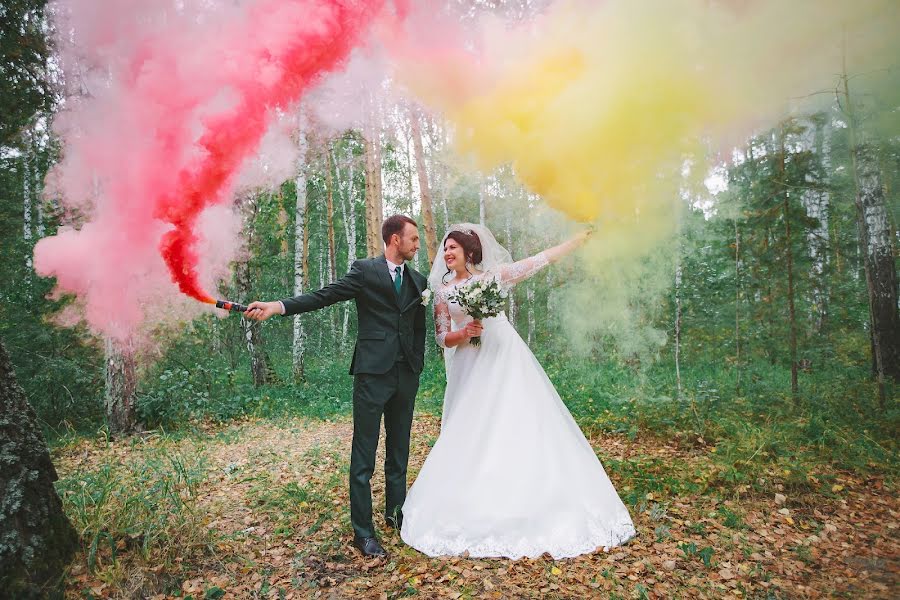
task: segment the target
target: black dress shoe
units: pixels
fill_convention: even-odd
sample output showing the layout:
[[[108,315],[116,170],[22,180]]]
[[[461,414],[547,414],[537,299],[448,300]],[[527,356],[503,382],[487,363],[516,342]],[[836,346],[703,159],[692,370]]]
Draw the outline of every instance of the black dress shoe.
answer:
[[[376,538],[372,537],[367,537],[363,538],[359,537],[354,537],[353,545],[365,556],[370,557],[385,557],[387,554]]]

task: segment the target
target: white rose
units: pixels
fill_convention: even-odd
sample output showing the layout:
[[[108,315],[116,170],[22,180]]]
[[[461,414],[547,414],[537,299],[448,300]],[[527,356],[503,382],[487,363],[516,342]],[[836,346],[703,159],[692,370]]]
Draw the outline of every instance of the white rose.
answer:
[[[426,289],[422,292],[421,297],[422,301],[421,299],[423,305],[428,305],[431,300],[432,293],[430,289]]]

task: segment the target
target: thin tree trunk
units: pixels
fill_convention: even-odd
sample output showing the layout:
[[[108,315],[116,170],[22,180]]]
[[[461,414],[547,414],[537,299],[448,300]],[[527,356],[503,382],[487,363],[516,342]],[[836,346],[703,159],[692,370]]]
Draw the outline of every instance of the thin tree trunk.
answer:
[[[23,170],[22,176],[23,186],[23,239],[26,245],[26,285],[30,291],[31,279],[31,274],[33,270],[33,257],[32,246],[34,233],[33,232],[33,203],[31,183],[30,145],[28,145],[23,154],[22,164]]]
[[[366,170],[366,218],[367,256],[377,256],[383,251],[383,243],[381,237],[381,229],[383,218],[381,169],[381,157],[380,126],[376,125],[375,111],[371,110],[369,117],[369,123],[364,138],[364,150]]]
[[[2,495],[0,508],[0,577],[4,587],[0,595],[10,598],[63,598],[64,586],[63,581],[67,567],[78,548],[78,536],[68,519],[54,485],[58,478],[36,416],[17,381],[6,349],[0,341],[0,440],[2,444],[2,459],[0,463],[0,488]]]
[[[327,223],[328,245],[328,262],[329,282],[336,281],[337,277],[336,266],[336,244],[334,224],[334,218],[333,185],[334,179],[332,173],[332,154],[326,146],[326,174],[327,196]]]
[[[271,382],[274,372],[264,348],[264,341],[261,332],[261,323],[248,319],[241,319],[240,323],[244,338],[245,345],[250,357],[250,365],[253,384],[257,387]],[[258,205],[258,200],[248,197],[240,203],[240,208],[243,219],[248,255],[247,259],[238,265],[235,272],[237,293],[239,298],[246,298],[251,296],[251,283],[252,279],[250,259],[254,245],[254,218]]]
[[[814,189],[807,191],[804,195],[807,214],[819,223],[808,234],[810,254],[812,258],[812,302],[814,310],[814,320],[815,331],[821,334],[826,326],[830,301],[829,296],[828,265],[830,238],[829,240],[830,197],[825,185],[824,174],[828,172],[829,161],[825,148],[825,118],[821,114],[812,118],[814,129],[813,144],[817,166],[817,177],[810,181]]]
[[[507,250],[514,256],[513,240],[512,233],[512,211],[508,208],[506,214],[506,234]],[[516,301],[515,291],[515,287],[509,292],[509,319],[515,328],[518,309]]]
[[[293,270],[294,274],[293,287],[293,295],[297,296],[303,293],[307,279],[308,265],[307,259],[308,249],[308,236],[306,224],[308,211],[306,163],[307,158],[305,138],[301,132],[301,146],[300,159],[303,164],[298,165],[297,173],[295,179],[296,196],[295,213]],[[302,318],[294,317],[292,335],[292,379],[296,384],[304,380],[304,363],[305,335]]]
[[[105,387],[104,400],[107,422],[111,436],[116,437],[134,432],[136,428],[135,403],[136,389],[136,374],[134,349],[130,342],[124,342],[110,338],[106,338],[105,345]]]
[[[789,191],[787,190],[785,168],[786,153],[785,142],[785,131],[783,125],[780,137],[779,169],[781,188],[781,192],[783,196],[782,207],[785,226],[786,244],[785,256],[787,269],[790,337],[791,383],[791,392],[795,402],[799,402],[798,365],[797,356],[797,333],[795,307],[792,240],[791,223],[789,208]]]
[[[340,206],[345,227],[345,235],[347,246],[347,261],[348,269],[356,259],[356,210],[354,194],[354,160],[352,148],[348,144],[348,177],[346,185],[341,185],[345,192],[340,195]],[[346,346],[350,320],[351,307],[350,303],[343,303],[343,318],[341,332],[342,345]],[[340,172],[336,165],[336,175]],[[333,159],[337,166],[337,161]]]
[[[535,338],[535,310],[534,312],[535,296],[533,278],[529,278],[526,282],[527,321],[528,325],[527,334],[527,341],[529,346],[531,346]]]
[[[481,225],[486,227],[487,212],[486,205],[486,198],[487,192],[485,179],[482,179],[479,195],[479,222]]]
[[[848,79],[845,67],[843,75],[844,92],[849,126],[851,159],[856,191],[855,200],[860,251],[864,268],[870,313],[870,336],[874,371],[878,384],[881,409],[886,407],[887,393],[885,377],[891,377],[895,382],[900,381],[900,315],[898,311],[898,285],[894,259],[893,237],[887,212],[883,183],[875,150],[871,144],[861,141],[850,96]]]
[[[415,155],[415,159],[421,198],[421,211],[424,228],[426,249],[429,265],[434,262],[438,249],[431,195],[427,173],[418,111],[411,109],[410,114],[411,126]]]

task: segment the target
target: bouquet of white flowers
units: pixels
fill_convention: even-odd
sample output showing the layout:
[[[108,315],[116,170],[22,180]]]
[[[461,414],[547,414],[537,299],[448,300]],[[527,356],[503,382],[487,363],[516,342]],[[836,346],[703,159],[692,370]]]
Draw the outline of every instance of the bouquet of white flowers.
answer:
[[[474,319],[478,320],[499,315],[504,308],[507,297],[507,292],[503,290],[495,278],[485,280],[478,280],[469,285],[457,289],[448,299],[459,304],[463,311]],[[472,345],[477,346],[481,343],[480,337],[473,337],[470,341]]]

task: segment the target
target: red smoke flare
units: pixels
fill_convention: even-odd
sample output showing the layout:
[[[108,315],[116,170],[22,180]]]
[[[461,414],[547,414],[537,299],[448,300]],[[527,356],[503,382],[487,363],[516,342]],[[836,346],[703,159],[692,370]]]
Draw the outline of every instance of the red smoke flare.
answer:
[[[268,77],[256,75],[249,78],[239,77],[233,84],[238,100],[236,107],[224,114],[210,116],[204,120],[205,131],[196,144],[205,151],[198,162],[179,172],[176,194],[160,197],[155,216],[174,225],[174,229],[166,233],[160,243],[160,250],[174,280],[182,292],[203,302],[214,303],[213,299],[203,290],[198,280],[195,224],[198,216],[208,205],[225,201],[238,168],[256,149],[266,129],[271,112],[277,108],[286,108],[297,101],[305,90],[323,73],[337,68],[359,42],[366,26],[383,6],[383,0],[350,1],[308,0],[296,2],[295,22],[282,24],[286,28],[292,28],[291,35],[279,30],[279,37],[291,41],[282,47],[260,44],[255,48],[258,54],[251,60],[270,72]],[[273,6],[286,4],[285,0],[271,0],[256,5],[248,16],[248,24],[269,21]],[[246,30],[234,33],[252,36],[257,29],[249,26]]]

